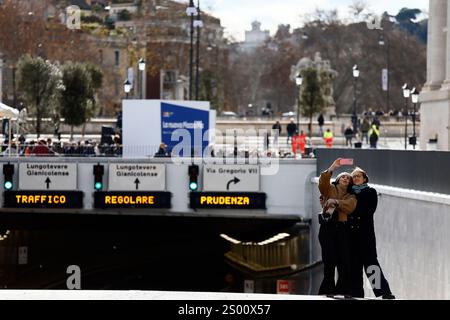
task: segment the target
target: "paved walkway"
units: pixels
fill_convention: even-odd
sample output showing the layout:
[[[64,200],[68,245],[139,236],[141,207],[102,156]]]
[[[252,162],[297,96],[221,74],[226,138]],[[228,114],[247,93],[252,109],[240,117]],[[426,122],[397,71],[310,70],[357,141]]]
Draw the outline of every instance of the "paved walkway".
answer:
[[[228,293],[183,292],[144,291],[93,291],[75,290],[71,291],[53,290],[0,290],[0,300],[34,300],[38,299],[45,300],[334,300],[326,297],[314,296],[281,295],[265,294],[250,294]]]

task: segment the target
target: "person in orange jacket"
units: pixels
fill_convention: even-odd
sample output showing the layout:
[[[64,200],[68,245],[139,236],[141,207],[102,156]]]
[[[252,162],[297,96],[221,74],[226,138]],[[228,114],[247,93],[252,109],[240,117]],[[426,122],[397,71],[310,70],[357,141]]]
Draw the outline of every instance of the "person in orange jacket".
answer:
[[[31,154],[31,148],[28,146],[26,146],[24,152],[24,156],[30,156]]]
[[[325,132],[323,137],[327,148],[332,148],[333,146],[333,142],[334,136],[330,129],[326,129],[328,130]]]
[[[298,144],[299,136],[297,131],[292,138],[292,151],[295,156],[297,153],[297,149],[299,146]]]
[[[301,131],[300,136],[297,131],[294,137],[293,136],[292,150],[294,154],[297,154],[297,151],[300,150],[301,154],[304,154],[307,140],[307,138],[303,131]]]
[[[302,130],[301,132],[298,141],[300,149],[302,154],[305,154],[305,146],[306,148],[307,139],[306,135]]]

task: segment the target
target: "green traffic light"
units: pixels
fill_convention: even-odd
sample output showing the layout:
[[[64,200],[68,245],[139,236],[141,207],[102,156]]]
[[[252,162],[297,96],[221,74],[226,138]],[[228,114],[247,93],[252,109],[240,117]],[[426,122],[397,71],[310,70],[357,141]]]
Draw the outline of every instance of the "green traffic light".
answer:
[[[94,187],[95,187],[96,190],[101,190],[102,188],[102,183],[100,182],[96,182]]]
[[[5,189],[7,190],[11,190],[13,186],[12,182],[10,181],[5,181],[4,186]]]
[[[190,190],[193,191],[197,191],[198,187],[198,184],[195,182],[191,182],[189,186]]]

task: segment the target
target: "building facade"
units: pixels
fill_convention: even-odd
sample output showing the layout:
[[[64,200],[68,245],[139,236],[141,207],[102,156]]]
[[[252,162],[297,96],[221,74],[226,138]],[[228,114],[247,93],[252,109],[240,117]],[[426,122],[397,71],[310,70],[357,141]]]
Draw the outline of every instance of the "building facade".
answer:
[[[255,20],[252,24],[252,30],[248,31],[245,31],[245,40],[240,46],[243,51],[248,52],[255,50],[255,49],[264,44],[265,41],[269,39],[271,33],[267,30],[261,30],[261,23]]]
[[[188,98],[189,82],[190,19],[186,14],[186,4],[170,0],[143,1],[139,3],[131,1],[124,8],[131,13],[131,20],[121,21],[116,17],[117,5],[107,6],[113,2],[93,1],[48,1],[39,7],[47,7],[46,14],[43,18],[47,25],[57,29],[54,22],[58,20],[59,27],[65,29],[64,19],[60,21],[60,15],[64,15],[66,6],[72,4],[83,4],[82,9],[87,11],[94,3],[98,9],[91,12],[105,23],[100,23],[90,20],[81,24],[82,30],[72,31],[79,37],[75,40],[77,53],[69,58],[67,53],[59,53],[69,40],[63,36],[56,37],[48,31],[39,35],[44,44],[42,57],[51,61],[89,61],[99,66],[104,76],[103,86],[98,95],[98,101],[102,108],[100,115],[114,115],[125,96],[123,83],[127,79],[132,82],[133,88],[128,98],[167,99],[183,100]],[[219,19],[202,13],[204,26],[201,30],[199,64],[200,79],[203,71],[222,70],[226,63],[227,44],[223,36],[223,30]],[[15,62],[4,56],[2,90],[3,97],[11,106],[14,96],[20,101],[20,87],[14,95],[12,70]],[[146,59],[146,70],[143,72],[138,69],[139,58]],[[194,76],[197,57],[195,52],[197,36],[195,32],[194,37]],[[106,24],[108,14],[113,21],[113,25]],[[80,58],[83,52],[89,53],[89,58]],[[99,5],[104,7],[104,11],[98,11]],[[27,7],[29,0],[22,0]],[[60,35],[66,34],[61,30]],[[109,7],[111,11],[105,11]]]

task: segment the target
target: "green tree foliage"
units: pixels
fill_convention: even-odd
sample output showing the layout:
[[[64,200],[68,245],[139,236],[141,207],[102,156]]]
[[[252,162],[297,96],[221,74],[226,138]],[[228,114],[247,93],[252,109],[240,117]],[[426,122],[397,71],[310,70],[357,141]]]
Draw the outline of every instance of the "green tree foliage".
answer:
[[[79,126],[85,123],[87,119],[86,118],[87,103],[91,97],[91,79],[86,67],[78,63],[67,63],[62,68],[62,78],[64,89],[61,94],[61,115],[65,120],[66,123],[71,126],[71,139],[73,136],[73,126]]]
[[[115,22],[114,18],[110,17],[112,16],[107,15],[105,18],[105,24],[109,30],[113,30],[115,27]]]
[[[423,12],[419,9],[402,8],[399,13],[395,17],[395,18],[400,28],[404,30],[410,34],[417,37],[419,39],[424,43],[428,42],[427,41],[428,21],[429,20],[417,21],[417,17]]]
[[[23,92],[25,101],[29,109],[31,115],[36,116],[36,132],[38,137],[40,137],[42,118],[48,115],[51,111],[49,107],[57,91],[60,76],[57,68],[47,61],[44,61],[41,57],[33,58],[27,55],[21,58],[18,65],[19,75],[19,86]]]
[[[88,106],[86,110],[86,119],[88,120],[95,116],[98,110],[98,106],[96,96],[96,92],[102,87],[103,83],[103,74],[99,67],[95,65],[91,64],[86,64],[85,67],[87,73],[89,77],[89,84],[88,102]]]
[[[118,14],[118,20],[121,21],[127,21],[131,20],[131,14],[128,10],[124,9],[126,10],[121,10]]]
[[[98,108],[96,93],[102,86],[103,82],[103,75],[101,71],[96,65],[91,64],[69,63],[62,67],[62,85],[63,89],[60,94],[61,116],[65,118],[65,122],[71,126],[71,137],[73,132],[73,126],[85,125],[86,121],[95,116]]]
[[[99,17],[94,15],[89,15],[91,16],[81,16],[81,22],[86,23],[94,23],[103,24],[103,20]]]
[[[322,83],[321,76],[318,70],[314,68],[309,68],[302,70],[301,74],[303,78],[303,82],[301,94],[301,113],[305,116],[309,117],[310,120],[308,129],[310,140],[312,136],[312,126],[313,116],[317,113],[322,113],[325,107],[325,100]]]

